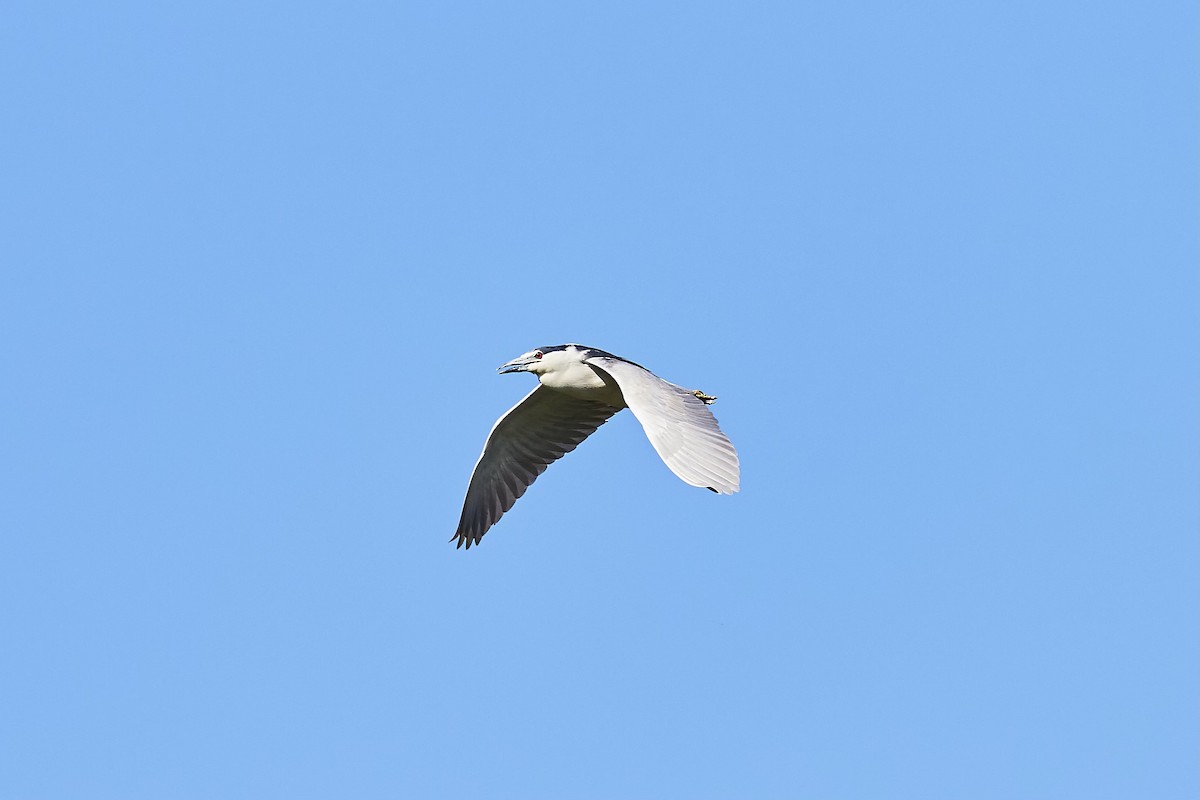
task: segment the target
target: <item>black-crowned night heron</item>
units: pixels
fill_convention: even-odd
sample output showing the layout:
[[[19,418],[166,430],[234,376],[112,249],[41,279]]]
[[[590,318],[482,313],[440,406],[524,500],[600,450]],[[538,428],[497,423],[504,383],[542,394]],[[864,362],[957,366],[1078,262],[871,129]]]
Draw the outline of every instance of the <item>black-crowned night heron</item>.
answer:
[[[736,451],[707,407],[716,398],[666,382],[639,365],[606,352],[576,344],[536,348],[499,367],[499,373],[528,372],[538,375],[539,385],[495,423],[471,477],[455,539],[459,548],[477,543],[550,464],[572,450],[614,414],[626,407],[630,408],[665,464],[685,483],[725,495],[739,491],[739,459]]]

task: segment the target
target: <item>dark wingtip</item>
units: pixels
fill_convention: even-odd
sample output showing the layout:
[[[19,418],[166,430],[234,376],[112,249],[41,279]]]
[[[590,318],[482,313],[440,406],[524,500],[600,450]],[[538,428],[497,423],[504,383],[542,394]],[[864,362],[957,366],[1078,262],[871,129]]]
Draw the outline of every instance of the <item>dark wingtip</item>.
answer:
[[[449,541],[452,542],[456,542],[456,549],[460,549],[464,547],[469,550],[473,544],[478,544],[482,536],[475,537],[459,532],[454,535]]]

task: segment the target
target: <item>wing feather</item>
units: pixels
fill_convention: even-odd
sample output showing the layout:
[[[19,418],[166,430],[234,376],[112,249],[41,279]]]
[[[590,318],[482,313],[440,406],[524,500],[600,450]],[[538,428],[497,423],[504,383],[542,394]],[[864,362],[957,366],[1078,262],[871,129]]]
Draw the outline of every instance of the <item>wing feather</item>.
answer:
[[[620,409],[606,404],[578,398],[539,385],[498,420],[489,435],[471,478],[455,538],[458,547],[475,545],[549,465],[573,449]]]
[[[693,392],[663,380],[640,366],[616,357],[594,355],[586,359],[587,363],[608,373],[619,386],[626,402],[643,427],[651,443],[666,465],[682,480],[690,485],[707,488],[722,494],[732,494],[740,489],[740,466],[736,449],[721,430],[716,419],[706,405]]]

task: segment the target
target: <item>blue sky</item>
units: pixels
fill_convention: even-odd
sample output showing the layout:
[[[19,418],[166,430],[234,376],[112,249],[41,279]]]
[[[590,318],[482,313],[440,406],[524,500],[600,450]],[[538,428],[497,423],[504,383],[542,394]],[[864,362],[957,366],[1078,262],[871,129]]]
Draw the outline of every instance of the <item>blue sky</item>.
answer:
[[[0,795],[16,798],[1194,798],[1197,787],[1197,104],[1194,6],[1132,3],[566,4],[16,3],[0,31],[0,253],[0,530]],[[532,387],[529,376],[496,376],[497,365],[533,347],[575,341],[604,348],[721,398],[713,409],[742,456],[743,492],[726,498],[683,485],[658,460],[631,414],[621,414],[546,474],[469,554],[449,545],[471,468],[493,420]]]

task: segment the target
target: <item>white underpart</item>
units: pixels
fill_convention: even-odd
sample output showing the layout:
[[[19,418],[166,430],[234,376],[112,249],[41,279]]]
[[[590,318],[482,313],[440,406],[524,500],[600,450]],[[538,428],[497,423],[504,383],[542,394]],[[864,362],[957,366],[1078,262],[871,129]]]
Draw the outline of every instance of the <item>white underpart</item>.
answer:
[[[536,373],[542,385],[578,398],[601,402],[620,408],[627,407],[617,383],[605,373],[598,370],[581,360],[582,353],[573,347],[567,350],[549,352],[528,371]]]

